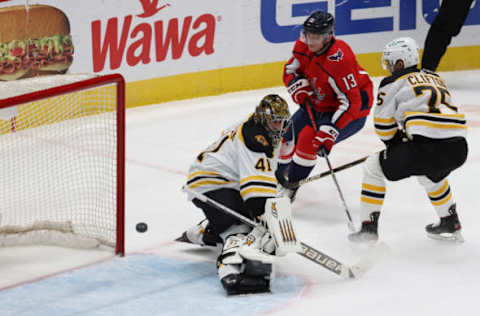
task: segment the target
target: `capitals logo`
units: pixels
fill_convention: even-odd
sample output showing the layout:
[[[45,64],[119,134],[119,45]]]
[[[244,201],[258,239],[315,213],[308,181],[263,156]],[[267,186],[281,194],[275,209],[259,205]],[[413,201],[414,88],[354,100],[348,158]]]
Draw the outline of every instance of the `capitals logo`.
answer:
[[[338,49],[337,52],[332,55],[328,56],[327,58],[331,61],[333,61],[338,62],[342,60],[344,55],[343,51],[340,49]]]

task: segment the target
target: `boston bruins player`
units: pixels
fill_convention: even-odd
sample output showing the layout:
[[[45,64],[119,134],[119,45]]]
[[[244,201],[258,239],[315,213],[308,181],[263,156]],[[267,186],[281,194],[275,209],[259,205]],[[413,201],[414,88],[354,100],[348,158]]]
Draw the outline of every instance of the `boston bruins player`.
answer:
[[[290,115],[286,101],[277,95],[272,94],[264,97],[249,118],[239,126],[229,131],[224,132],[219,140],[200,153],[190,168],[187,183],[188,187],[251,219],[255,219],[263,213],[267,198],[275,198],[277,182],[274,173],[275,152],[289,121]],[[222,284],[228,294],[237,294],[267,292],[270,288],[271,263],[267,256],[263,256],[261,252],[272,252],[274,247],[271,239],[265,238],[264,234],[241,223],[232,217],[195,198],[191,201],[204,212],[206,219],[185,232],[176,240],[203,245],[223,245],[223,249],[217,260],[218,273]],[[266,258],[261,265],[258,261],[248,260],[239,254],[240,246],[250,244],[247,240],[257,240],[251,246],[257,250],[259,258]]]
[[[447,178],[450,173],[461,166],[467,158],[466,125],[465,117],[451,100],[449,91],[444,81],[438,74],[417,70],[419,59],[418,47],[413,39],[405,37],[396,39],[387,44],[383,52],[382,61],[383,67],[391,72],[391,76],[384,78],[380,83],[374,115],[375,132],[386,145],[386,149],[369,157],[365,163],[361,195],[361,215],[362,225],[360,231],[348,236],[351,241],[378,240],[377,226],[386,191],[385,179],[396,181],[412,176],[417,176],[418,182],[424,187],[433,207],[440,218],[440,223],[426,225],[427,236],[438,239],[448,239],[462,241],[461,228],[452,191]]]

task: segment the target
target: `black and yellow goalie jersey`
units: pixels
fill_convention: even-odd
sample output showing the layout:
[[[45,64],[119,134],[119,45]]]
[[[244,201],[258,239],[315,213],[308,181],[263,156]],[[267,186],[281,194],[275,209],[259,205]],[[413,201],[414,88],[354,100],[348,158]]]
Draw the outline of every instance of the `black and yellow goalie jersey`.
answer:
[[[236,128],[223,132],[221,137],[197,156],[190,168],[187,183],[188,187],[202,193],[223,188],[230,188],[238,190],[244,200],[259,197],[275,197],[277,180],[274,175],[274,148],[266,130],[260,125],[255,123],[253,117],[251,117]]]

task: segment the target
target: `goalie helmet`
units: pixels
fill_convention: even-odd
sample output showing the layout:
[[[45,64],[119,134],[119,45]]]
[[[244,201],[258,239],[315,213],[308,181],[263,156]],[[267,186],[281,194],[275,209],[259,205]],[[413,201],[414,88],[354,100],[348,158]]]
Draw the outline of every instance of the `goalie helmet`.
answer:
[[[405,68],[406,68],[418,65],[419,61],[419,49],[417,44],[413,38],[407,37],[402,37],[394,40],[388,43],[384,48],[381,61],[383,69],[393,72],[394,66],[398,60],[402,60]]]
[[[327,12],[321,11],[320,10],[312,13],[306,20],[303,25],[304,32],[318,34],[333,34],[334,24],[334,19],[333,15]]]
[[[264,97],[257,106],[255,110],[254,117],[255,122],[262,125],[267,131],[272,141],[274,147],[277,147],[280,142],[282,137],[289,125],[290,114],[287,102],[281,97],[275,94],[271,94]]]

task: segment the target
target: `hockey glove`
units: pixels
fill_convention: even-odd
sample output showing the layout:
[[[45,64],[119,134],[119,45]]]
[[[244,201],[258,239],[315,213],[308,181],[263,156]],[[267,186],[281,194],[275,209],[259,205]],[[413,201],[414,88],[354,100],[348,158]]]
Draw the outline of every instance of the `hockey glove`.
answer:
[[[300,105],[304,105],[308,99],[308,101],[313,104],[311,99],[314,93],[312,89],[308,80],[302,77],[297,77],[291,80],[287,89],[292,98],[294,102]]]
[[[329,154],[337,137],[339,133],[335,127],[331,125],[322,125],[317,132],[315,137],[313,140],[313,147],[316,152],[321,156]]]

